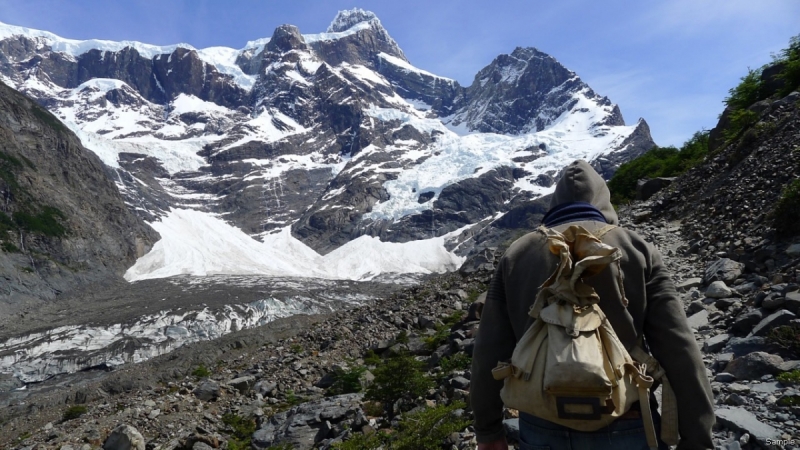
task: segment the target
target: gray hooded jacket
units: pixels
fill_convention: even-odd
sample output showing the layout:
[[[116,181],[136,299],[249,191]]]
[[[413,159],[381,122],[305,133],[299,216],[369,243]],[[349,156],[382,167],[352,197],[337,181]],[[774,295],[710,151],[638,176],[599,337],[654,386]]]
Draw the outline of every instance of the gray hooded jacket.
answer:
[[[678,449],[713,449],[711,428],[714,423],[713,396],[699,349],[686,319],[682,304],[657,249],[633,231],[616,227],[606,234],[602,241],[620,249],[623,255],[620,264],[623,274],[624,292],[630,304],[625,307],[614,282],[616,267],[611,265],[603,272],[585,281],[594,287],[601,298],[600,305],[623,344],[630,350],[643,335],[653,355],[662,365],[677,397],[680,440]],[[499,393],[504,382],[494,380],[490,372],[499,362],[510,359],[516,343],[533,322],[527,313],[541,286],[554,270],[558,258],[547,251],[545,235],[534,231],[518,239],[507,250],[501,260],[489,288],[474,349],[470,393],[478,442],[490,442],[503,437],[502,412],[503,405]],[[551,208],[564,203],[579,201],[590,203],[598,209],[610,224],[618,224],[618,217],[610,202],[610,194],[605,182],[585,161],[576,161],[567,167],[554,192]],[[553,227],[561,232],[574,223],[594,231],[606,225],[597,221],[580,221]]]

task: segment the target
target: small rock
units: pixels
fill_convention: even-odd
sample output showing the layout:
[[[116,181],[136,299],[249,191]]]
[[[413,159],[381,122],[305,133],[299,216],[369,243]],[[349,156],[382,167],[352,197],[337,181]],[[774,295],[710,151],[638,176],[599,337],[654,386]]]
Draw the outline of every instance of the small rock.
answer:
[[[794,244],[788,247],[785,251],[786,254],[793,258],[800,257],[800,243],[796,244]]]
[[[730,338],[730,335],[724,333],[708,339],[703,343],[703,350],[708,353],[713,353],[717,352],[722,349]]]
[[[763,299],[762,303],[762,307],[769,310],[775,310],[782,306],[786,301],[785,297],[781,293],[773,292],[768,295]]]
[[[736,377],[731,374],[726,372],[722,372],[722,373],[717,374],[714,379],[715,381],[725,383],[730,383],[736,380]]]
[[[709,298],[721,299],[722,298],[729,298],[734,292],[722,281],[713,281],[708,287],[705,292],[705,296]]]
[[[696,330],[703,326],[708,324],[709,320],[708,319],[709,314],[707,310],[703,310],[691,316],[687,320],[688,325],[689,323],[689,327]]]
[[[702,278],[696,277],[687,279],[676,285],[676,289],[681,292],[685,292],[695,287],[700,287],[702,284]]]

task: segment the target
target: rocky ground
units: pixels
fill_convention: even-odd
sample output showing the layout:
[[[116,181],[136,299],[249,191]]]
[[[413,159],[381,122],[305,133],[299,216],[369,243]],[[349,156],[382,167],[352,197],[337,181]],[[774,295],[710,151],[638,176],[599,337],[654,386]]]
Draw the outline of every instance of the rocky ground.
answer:
[[[364,392],[331,396],[342,385],[334,385],[335,373],[346,374],[362,366],[361,383],[367,384],[379,373],[377,356],[407,351],[424,363],[423,372],[437,384],[418,399],[400,399],[394,407],[400,418],[437,406],[457,405],[446,412],[451,421],[470,420],[468,362],[479,317],[478,294],[484,290],[492,272],[485,270],[466,275],[453,274],[437,277],[366,306],[322,316],[303,316],[280,320],[259,329],[235,333],[219,341],[197,344],[137,366],[127,368],[78,387],[65,383],[50,390],[47,398],[30,399],[3,418],[0,441],[7,449],[57,449],[128,448],[119,442],[141,440],[139,448],[166,449],[247,448],[248,439],[255,449],[304,448],[331,448],[343,441],[370,436],[387,429],[402,430],[402,419],[390,419],[384,410],[364,398]],[[726,449],[772,447],[772,440],[800,439],[800,393],[791,381],[778,381],[776,375],[800,367],[791,332],[780,341],[768,336],[779,325],[795,325],[800,302],[797,280],[799,246],[774,247],[770,263],[751,270],[722,252],[694,245],[683,237],[681,222],[649,217],[652,204],[645,203],[621,212],[623,222],[659,246],[681,292],[688,316],[704,354],[717,405],[716,445]],[[474,434],[467,425],[442,437],[443,448],[475,448]],[[512,411],[507,422],[510,439],[516,434]]]

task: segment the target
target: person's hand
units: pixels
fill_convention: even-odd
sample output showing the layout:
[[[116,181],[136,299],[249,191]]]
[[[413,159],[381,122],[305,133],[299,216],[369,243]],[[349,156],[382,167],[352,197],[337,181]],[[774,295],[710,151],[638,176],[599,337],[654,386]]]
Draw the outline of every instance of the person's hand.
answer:
[[[508,444],[506,438],[502,438],[495,441],[488,443],[478,443],[477,450],[508,450]]]

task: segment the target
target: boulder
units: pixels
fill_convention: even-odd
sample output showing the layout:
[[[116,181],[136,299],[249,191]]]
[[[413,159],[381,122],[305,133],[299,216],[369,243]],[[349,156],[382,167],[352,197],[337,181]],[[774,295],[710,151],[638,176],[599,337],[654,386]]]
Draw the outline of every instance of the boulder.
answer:
[[[201,400],[206,401],[210,401],[214,400],[218,398],[220,389],[219,384],[211,380],[203,380],[193,391],[194,396]]]
[[[771,352],[776,352],[779,348],[778,346],[768,341],[767,338],[759,336],[750,336],[748,337],[735,337],[730,339],[724,348],[725,353],[730,353],[737,357],[745,355],[749,353],[760,351]]]
[[[800,257],[800,243],[796,244],[794,244],[788,247],[785,252],[791,257],[795,258]]]
[[[123,424],[116,427],[107,438],[103,445],[103,450],[145,450],[146,446],[145,440],[141,434],[137,429],[129,425]]]
[[[791,292],[788,292],[785,297],[785,301],[783,305],[784,309],[788,310],[795,314],[800,313],[800,291],[795,291]]]
[[[789,324],[790,321],[796,318],[796,315],[789,311],[785,310],[779,310],[762,319],[753,329],[749,336],[766,336],[773,328]]]
[[[768,439],[773,440],[781,438],[781,433],[776,429],[764,423],[760,420],[752,413],[742,408],[736,407],[722,408],[715,411],[716,419],[719,424],[735,431],[739,431],[750,434],[758,442],[764,447]]]
[[[738,334],[746,334],[751,332],[753,328],[763,319],[765,310],[757,309],[739,314],[734,320],[731,326],[731,331]]]
[[[350,428],[364,415],[360,405],[364,394],[346,394],[326,398],[301,404],[290,409],[274,415],[264,422],[258,430],[253,434],[251,444],[252,448],[261,450],[279,445],[283,445],[295,448],[312,448],[316,444],[330,437],[332,431],[339,426],[345,425]]]
[[[742,274],[744,264],[732,260],[728,258],[720,258],[706,269],[704,278],[704,282],[708,284],[717,281],[724,281],[727,285],[731,283]]]
[[[255,380],[256,380],[254,376],[244,376],[229,381],[228,385],[232,387],[238,391],[242,394],[246,394],[255,384]]]
[[[637,181],[636,190],[636,200],[647,200],[653,195],[664,188],[670,185],[675,179],[674,177],[656,177],[658,178],[646,179],[641,179]]]
[[[763,352],[754,352],[734,359],[725,369],[726,372],[731,374],[740,380],[756,380],[765,375],[775,375],[781,372],[780,366],[785,361],[779,356]]]

